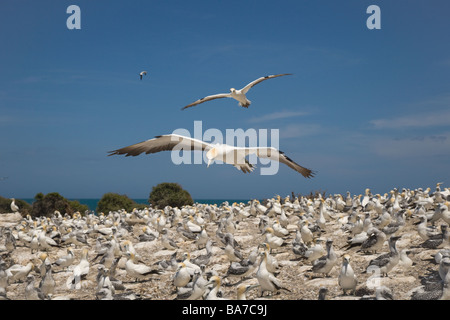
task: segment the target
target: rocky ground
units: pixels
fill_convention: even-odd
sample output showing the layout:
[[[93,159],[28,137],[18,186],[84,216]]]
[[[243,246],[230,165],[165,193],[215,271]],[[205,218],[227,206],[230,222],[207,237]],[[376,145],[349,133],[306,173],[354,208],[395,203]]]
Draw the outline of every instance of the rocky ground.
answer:
[[[288,229],[291,233],[284,239],[286,245],[275,250],[273,254],[279,262],[280,268],[277,277],[291,292],[282,290],[273,296],[264,299],[296,300],[300,299],[313,300],[317,299],[320,286],[328,288],[327,299],[359,299],[365,296],[374,296],[377,285],[384,285],[391,289],[395,300],[409,300],[413,289],[420,287],[426,279],[434,279],[439,277],[437,271],[439,266],[434,261],[434,255],[437,251],[418,247],[423,241],[417,233],[416,218],[412,217],[407,219],[401,238],[397,243],[398,250],[409,249],[414,265],[408,268],[397,266],[390,272],[388,277],[380,278],[364,273],[370,260],[380,254],[365,254],[357,252],[358,248],[344,249],[349,234],[342,230],[342,224],[337,220],[328,220],[320,238],[333,240],[333,247],[339,258],[329,277],[316,276],[310,277],[311,264],[297,259],[292,250],[292,241],[297,230],[298,215],[290,213]],[[124,268],[125,258],[121,258],[116,275],[123,283],[126,289],[122,291],[137,294],[139,298],[156,300],[175,299],[177,295],[172,280],[175,270],[166,271],[161,275],[153,275],[146,281],[136,281],[128,277]],[[73,271],[64,271],[55,266],[53,275],[57,285],[53,299],[96,300],[96,287],[97,263],[91,263],[90,270],[81,290],[69,290],[66,286],[66,281]],[[151,265],[160,260],[168,258],[176,251],[163,250],[159,239],[148,242],[139,242],[138,237],[142,232],[143,223],[134,223],[132,232],[120,239],[121,243],[126,239],[130,240],[146,265]],[[265,236],[258,230],[259,218],[251,216],[241,219],[236,225],[235,238],[242,247],[241,251],[246,256],[259,244],[264,241]],[[356,273],[358,284],[355,295],[345,297],[338,284],[337,279],[344,254],[349,254],[351,258],[350,263]],[[18,240],[16,249],[10,254],[3,252],[1,257],[9,264],[17,263],[24,265],[31,260],[38,267],[41,263],[38,257],[40,253],[31,253],[30,248],[23,246]],[[206,270],[215,270],[220,276],[225,274],[229,264],[219,241],[215,241],[212,258]],[[181,259],[183,253],[190,252],[192,258],[205,253],[205,249],[198,249],[194,242],[184,240],[176,233],[174,225],[168,229],[178,242],[177,258]],[[24,299],[24,295],[26,283],[11,283],[7,288],[7,297],[12,300]],[[19,214],[0,214],[0,227],[14,227],[23,219]],[[221,287],[224,299],[236,299],[236,287],[227,285],[236,281],[225,279]],[[66,254],[66,245],[48,251],[50,261],[54,261]],[[214,239],[217,225],[214,221],[207,223],[207,231],[210,237]],[[95,256],[94,244],[96,240],[94,236],[89,239],[90,248],[89,260]],[[81,247],[73,246],[76,258],[74,265],[80,261]],[[247,296],[248,299],[259,299],[257,290],[251,290]],[[36,276],[36,286],[42,278],[37,267],[32,273]],[[257,279],[253,277],[244,282],[257,284]],[[382,252],[389,252],[387,243],[385,243]],[[0,247],[4,241],[0,239]],[[437,225],[444,223],[440,220]]]

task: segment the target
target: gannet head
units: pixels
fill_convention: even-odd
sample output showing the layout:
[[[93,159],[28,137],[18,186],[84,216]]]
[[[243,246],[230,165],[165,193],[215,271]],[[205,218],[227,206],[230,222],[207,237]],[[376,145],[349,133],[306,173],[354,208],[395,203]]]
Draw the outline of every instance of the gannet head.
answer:
[[[234,88],[230,88],[230,92],[233,93],[237,90]]]
[[[216,148],[214,146],[212,149],[207,152],[206,156],[208,160],[208,164],[207,167],[211,166],[210,165],[214,160],[217,156],[218,152]]]

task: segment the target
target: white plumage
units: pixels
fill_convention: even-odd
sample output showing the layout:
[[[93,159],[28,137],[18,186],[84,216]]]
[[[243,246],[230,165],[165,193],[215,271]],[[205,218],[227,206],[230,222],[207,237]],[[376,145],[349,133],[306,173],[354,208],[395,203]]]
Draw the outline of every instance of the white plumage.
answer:
[[[245,173],[250,172],[254,170],[254,166],[247,161],[246,157],[253,153],[259,157],[281,162],[297,172],[301,173],[304,177],[309,178],[314,176],[314,172],[294,162],[282,152],[272,147],[236,147],[225,144],[213,144],[192,138],[175,134],[168,134],[159,136],[142,142],[109,152],[109,156],[116,155],[137,156],[143,153],[147,154],[173,150],[178,151],[207,151],[206,156],[208,160],[208,167],[214,161],[221,161],[225,163],[230,164]]]
[[[233,98],[239,102],[239,106],[247,108],[251,105],[251,101],[247,99],[246,95],[249,90],[254,86],[262,81],[278,77],[292,74],[279,74],[277,75],[272,75],[261,77],[251,82],[241,89],[237,91],[235,88],[231,88],[229,93],[223,93],[211,95],[207,96],[196,101],[182,108],[182,110],[190,107],[195,106],[204,102],[216,99],[225,98]]]

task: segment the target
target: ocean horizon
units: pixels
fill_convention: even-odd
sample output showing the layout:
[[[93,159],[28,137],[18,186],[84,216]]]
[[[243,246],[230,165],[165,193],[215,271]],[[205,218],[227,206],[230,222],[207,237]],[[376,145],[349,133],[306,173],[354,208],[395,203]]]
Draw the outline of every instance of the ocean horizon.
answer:
[[[231,204],[235,202],[239,203],[241,202],[246,203],[251,200],[241,199],[194,199],[194,203],[209,204],[213,204],[220,205],[225,202]],[[89,210],[96,212],[97,205],[101,198],[68,198],[68,200],[73,201],[77,201],[81,204],[88,206]],[[144,204],[148,205],[148,199],[131,199],[139,204]],[[31,204],[36,200],[32,198],[25,198],[20,200],[25,201],[30,204]]]

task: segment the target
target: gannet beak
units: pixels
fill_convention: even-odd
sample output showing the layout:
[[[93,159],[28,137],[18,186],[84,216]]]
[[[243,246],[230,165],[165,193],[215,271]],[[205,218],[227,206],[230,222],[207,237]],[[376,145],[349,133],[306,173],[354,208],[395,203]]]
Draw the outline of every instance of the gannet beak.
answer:
[[[208,160],[207,168],[209,168],[209,167],[213,160],[211,159]]]

